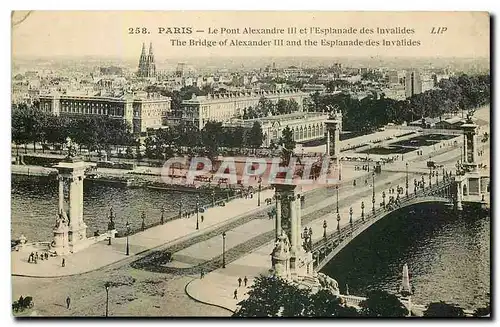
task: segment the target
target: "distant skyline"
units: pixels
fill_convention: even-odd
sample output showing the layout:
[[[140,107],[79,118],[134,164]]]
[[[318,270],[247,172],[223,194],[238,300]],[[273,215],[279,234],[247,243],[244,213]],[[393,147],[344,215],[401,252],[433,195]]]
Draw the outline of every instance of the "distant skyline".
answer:
[[[449,68],[455,71],[471,72],[476,71],[489,71],[490,67],[489,58],[429,58],[421,57],[417,58],[405,57],[398,58],[390,57],[289,57],[229,57],[216,56],[210,57],[168,58],[157,62],[157,70],[175,70],[179,62],[183,62],[197,70],[218,70],[222,69],[235,70],[249,70],[263,68],[275,63],[277,68],[285,68],[293,65],[305,68],[330,67],[335,63],[340,63],[344,66],[356,68],[362,67],[396,69],[412,69]],[[28,70],[43,67],[50,69],[59,69],[63,67],[79,67],[92,66],[115,65],[133,70],[137,69],[138,59],[83,57],[53,57],[49,58],[19,58],[13,60],[15,70]]]
[[[26,12],[14,12],[13,22],[22,21],[12,28],[12,59],[35,57],[41,58],[54,57],[91,57],[128,60],[138,59],[143,42],[153,44],[156,60],[160,61],[172,59],[219,56],[232,57],[356,57],[360,58],[377,57],[422,57],[489,58],[490,21],[487,12],[295,12],[216,12],[94,11],[34,11],[23,21]],[[254,40],[261,39],[270,40],[278,38],[295,40],[307,38],[316,40],[381,39],[397,40],[402,39],[421,40],[421,46],[415,47],[304,47],[213,47],[175,47],[171,45],[170,38],[183,40],[204,38],[216,41],[226,39]],[[261,35],[207,35],[207,28],[270,28],[277,27],[286,29],[291,26],[301,27],[342,28],[353,26],[359,28],[412,28],[416,32],[411,35],[332,35],[327,36]],[[176,27],[187,27],[204,32],[175,36],[157,34],[158,27]],[[128,34],[129,27],[146,27],[151,34]],[[441,35],[430,34],[432,27],[446,26],[448,30]]]

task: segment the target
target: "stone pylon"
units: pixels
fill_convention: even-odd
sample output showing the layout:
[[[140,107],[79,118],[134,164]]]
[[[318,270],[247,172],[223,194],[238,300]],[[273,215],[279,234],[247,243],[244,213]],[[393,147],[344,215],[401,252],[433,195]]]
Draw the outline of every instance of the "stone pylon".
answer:
[[[89,164],[78,158],[71,158],[69,157],[54,167],[58,170],[59,194],[59,207],[58,212],[60,219],[54,231],[54,242],[57,244],[65,244],[67,238],[68,247],[70,252],[75,252],[87,246],[86,241],[87,237],[86,234],[87,226],[84,221],[83,216],[83,187],[85,171]]]
[[[329,166],[330,176],[332,170],[338,170],[338,179],[341,180],[342,178],[340,158],[340,135],[342,123],[342,115],[340,111],[336,111],[334,115],[329,119],[325,121],[326,131],[326,140],[327,140],[325,157],[329,159]]]
[[[275,233],[277,242],[273,254],[273,268],[276,274],[284,278],[290,278],[293,280],[297,280],[304,276],[313,274],[313,264],[312,253],[304,251],[302,239],[301,208],[301,193],[296,184],[283,182],[274,184],[275,190],[276,208]],[[276,263],[288,265],[286,268],[276,266]],[[285,246],[289,249],[284,250]]]
[[[484,198],[487,191],[487,183],[489,183],[489,174],[479,169],[478,160],[478,147],[477,143],[478,131],[478,127],[472,120],[472,115],[469,115],[465,124],[461,125],[464,139],[463,144],[463,161],[457,165],[457,175],[455,178],[455,206],[457,210],[462,210],[463,206],[463,202],[478,201]]]

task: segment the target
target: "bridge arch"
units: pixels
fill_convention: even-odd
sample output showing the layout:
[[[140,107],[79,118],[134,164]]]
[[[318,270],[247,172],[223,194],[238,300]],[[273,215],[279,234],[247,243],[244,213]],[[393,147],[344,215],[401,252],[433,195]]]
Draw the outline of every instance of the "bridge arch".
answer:
[[[364,220],[358,219],[351,226],[347,225],[341,228],[340,235],[339,237],[338,231],[331,232],[326,239],[322,239],[313,244],[313,253],[318,253],[317,257],[314,261],[314,267],[316,271],[320,270],[344,248],[354,239],[380,220],[400,210],[417,204],[430,203],[450,203],[450,199],[442,195],[422,196],[415,196],[413,195],[399,206],[391,210],[382,208],[376,209],[375,214],[365,215]]]

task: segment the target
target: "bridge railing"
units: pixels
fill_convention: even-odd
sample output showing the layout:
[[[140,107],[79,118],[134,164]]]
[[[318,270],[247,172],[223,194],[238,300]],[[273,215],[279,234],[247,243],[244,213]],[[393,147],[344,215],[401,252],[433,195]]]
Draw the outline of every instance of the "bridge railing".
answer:
[[[412,193],[407,196],[404,195],[400,197],[398,202],[394,205],[376,208],[375,210],[369,210],[364,216],[364,218],[359,218],[353,221],[351,224],[345,225],[338,230],[336,230],[326,233],[326,236],[312,244],[312,253],[325,252],[325,249],[332,250],[339,246],[344,241],[346,237],[349,237],[360,228],[367,223],[371,224],[373,219],[380,215],[389,213],[398,209],[410,203],[416,199],[426,197],[433,197],[433,196],[451,185],[452,181],[453,180],[449,179],[438,184],[431,185],[426,188],[418,190],[417,193]],[[317,265],[320,261],[320,260],[326,258],[327,254],[325,254],[323,258],[315,260]],[[435,196],[436,200],[444,198],[441,196]]]
[[[339,297],[345,301],[345,303],[347,306],[360,307],[360,303],[368,298],[364,297],[349,295],[344,295],[340,294]]]

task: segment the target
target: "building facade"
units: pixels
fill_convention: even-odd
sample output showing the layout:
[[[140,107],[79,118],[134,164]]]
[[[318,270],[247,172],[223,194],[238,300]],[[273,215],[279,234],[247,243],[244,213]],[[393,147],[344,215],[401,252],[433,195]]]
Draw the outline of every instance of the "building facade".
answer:
[[[170,111],[171,98],[149,94],[145,96],[140,96],[132,94],[127,94],[120,97],[113,97],[78,95],[67,95],[51,94],[51,95],[40,95],[40,108],[42,111],[56,115],[74,116],[89,115],[101,115],[124,120],[130,124],[133,133],[139,134],[144,133],[151,128],[160,128],[166,121],[167,116]]]
[[[225,126],[242,126],[246,128],[251,128],[255,122],[259,122],[261,125],[264,137],[262,146],[269,147],[272,142],[277,143],[281,137],[284,129],[288,127],[292,130],[294,139],[297,142],[304,142],[324,138],[326,130],[325,127],[325,122],[329,117],[328,113],[306,112],[297,112],[295,113],[244,120],[238,119],[234,119],[230,122],[226,123]]]
[[[226,122],[234,118],[242,116],[245,109],[257,106],[261,98],[265,98],[274,103],[278,102],[280,99],[296,101],[299,107],[299,111],[303,111],[303,99],[309,95],[299,90],[292,89],[273,91],[259,91],[235,92],[219,94],[210,94],[206,96],[199,96],[193,95],[192,99],[182,101],[180,112],[174,114],[171,118],[174,121],[184,121],[192,123],[201,130],[208,121]]]
[[[405,83],[405,87],[406,97],[409,98],[414,95],[422,93],[422,83],[420,75],[421,74],[417,71],[408,71],[406,74]]]
[[[399,84],[400,81],[398,71],[394,71],[396,70],[392,71],[388,71],[386,77],[387,75],[387,82],[390,84]]]
[[[145,46],[144,42],[143,44],[141,54],[139,61],[137,76],[140,77],[147,78],[151,78],[156,77],[156,69],[155,60],[153,52],[152,43],[150,43],[149,52],[150,53],[146,54]]]

